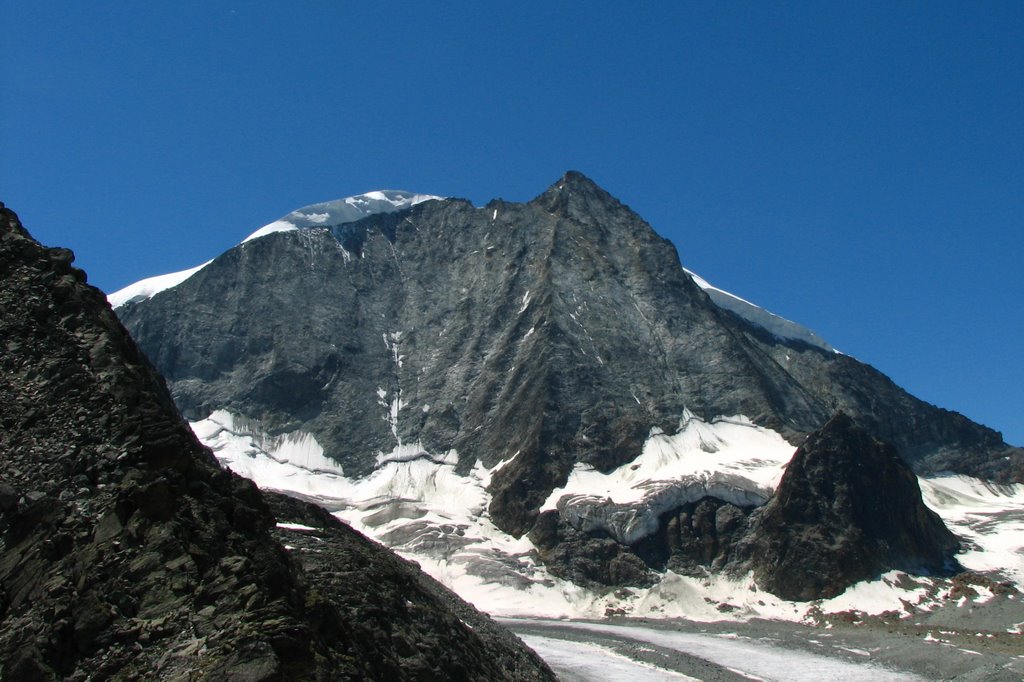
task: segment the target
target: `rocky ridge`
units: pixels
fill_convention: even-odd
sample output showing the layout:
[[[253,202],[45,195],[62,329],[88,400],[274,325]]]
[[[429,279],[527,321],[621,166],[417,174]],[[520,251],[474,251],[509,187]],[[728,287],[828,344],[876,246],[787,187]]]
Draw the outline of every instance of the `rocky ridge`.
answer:
[[[43,248],[28,235],[10,210],[0,206],[0,534],[0,676],[9,680],[162,679],[554,679],[547,667],[518,641],[405,562],[304,502],[267,499],[252,483],[220,468],[180,417],[163,382],[115,317],[101,292],[87,285],[69,250]],[[331,558],[329,566],[298,548],[290,552],[274,539],[276,516],[284,520],[315,519]]]

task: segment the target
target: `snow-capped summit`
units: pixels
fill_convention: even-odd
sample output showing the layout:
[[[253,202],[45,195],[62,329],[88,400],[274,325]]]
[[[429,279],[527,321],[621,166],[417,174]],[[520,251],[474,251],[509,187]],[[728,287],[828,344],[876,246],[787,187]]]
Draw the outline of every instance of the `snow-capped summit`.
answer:
[[[271,233],[296,229],[338,225],[356,221],[370,215],[395,212],[423,202],[442,198],[434,195],[418,194],[400,190],[379,190],[342,199],[312,204],[291,212],[282,218],[260,228],[244,239],[244,243]]]
[[[714,286],[691,270],[684,268],[684,270],[718,307],[725,309],[783,339],[797,340],[830,352],[838,352],[826,341],[811,329],[777,315],[729,292]]]
[[[212,261],[206,261],[200,265],[181,271],[150,277],[136,282],[108,295],[107,299],[112,307],[116,308],[130,302],[134,302],[150,298],[161,291],[174,287],[187,279],[210,263]]]
[[[245,243],[272,233],[306,228],[335,226],[356,221],[371,215],[396,212],[429,200],[441,199],[441,197],[398,190],[378,190],[341,199],[312,204],[295,210],[251,233],[240,243]],[[148,299],[160,292],[182,283],[212,261],[207,261],[198,266],[185,270],[147,278],[129,285],[106,296],[112,307],[116,308],[128,303]]]

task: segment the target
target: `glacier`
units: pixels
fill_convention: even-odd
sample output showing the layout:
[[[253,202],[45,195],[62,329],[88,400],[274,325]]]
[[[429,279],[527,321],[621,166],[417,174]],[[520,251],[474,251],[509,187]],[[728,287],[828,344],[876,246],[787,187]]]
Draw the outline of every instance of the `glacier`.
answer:
[[[478,461],[466,476],[456,472],[457,453],[426,453],[421,446],[400,446],[378,457],[378,468],[364,478],[351,478],[325,454],[312,435],[298,432],[268,437],[259,421],[220,410],[190,425],[223,465],[263,487],[317,502],[356,529],[419,564],[429,574],[484,611],[506,617],[601,618],[612,612],[640,617],[685,618],[694,621],[769,619],[807,623],[853,610],[868,614],[928,612],[948,596],[951,587],[941,579],[908,575],[898,570],[855,585],[832,599],[807,603],[786,601],[758,589],[751,576],[732,578],[712,573],[697,577],[666,571],[653,587],[599,591],[586,589],[551,575],[538,560],[536,549],[526,536],[517,539],[499,530],[487,515],[489,479],[513,458],[487,468]],[[690,488],[720,493],[716,485],[728,484],[730,493],[747,501],[768,499],[795,449],[778,434],[740,415],[704,421],[686,412],[680,431],[670,437],[653,427],[640,458],[605,475],[579,466],[564,487],[553,492],[543,508],[569,510],[583,502],[604,501],[630,510],[618,531],[614,519],[598,520],[596,526],[622,534],[624,539],[644,523],[646,505],[657,506],[666,492],[673,499]],[[957,535],[968,540],[957,558],[967,570],[996,574],[1024,588],[1024,485],[995,485],[965,476],[919,477],[925,501]],[[964,597],[961,606],[983,605],[994,595],[980,586],[974,595]]]
[[[377,190],[341,199],[312,204],[295,210],[280,218],[256,230],[240,241],[240,245],[273,233],[315,227],[335,226],[353,222],[372,215],[396,212],[427,201],[441,199],[442,197],[399,190]],[[186,270],[145,278],[107,295],[108,302],[114,309],[128,303],[146,299],[183,282],[212,262],[208,261]]]

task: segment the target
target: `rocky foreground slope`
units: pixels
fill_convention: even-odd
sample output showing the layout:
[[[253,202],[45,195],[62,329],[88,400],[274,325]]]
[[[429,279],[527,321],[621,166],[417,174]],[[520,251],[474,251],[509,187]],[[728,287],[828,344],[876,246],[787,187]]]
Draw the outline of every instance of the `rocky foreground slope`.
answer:
[[[304,502],[264,497],[252,483],[222,469],[182,421],[164,385],[112,313],[102,293],[86,284],[84,273],[72,267],[71,251],[42,248],[20,225],[15,215],[0,204],[0,605],[0,675],[4,680],[169,679],[289,680],[294,679],[554,679],[548,668],[516,639],[406,563]],[[318,552],[287,549],[273,537],[277,520],[305,522],[318,529]]]

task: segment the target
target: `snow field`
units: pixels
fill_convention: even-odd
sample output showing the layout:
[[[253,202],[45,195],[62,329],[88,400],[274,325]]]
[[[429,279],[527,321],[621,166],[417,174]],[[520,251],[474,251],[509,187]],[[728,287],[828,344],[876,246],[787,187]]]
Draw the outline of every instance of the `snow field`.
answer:
[[[797,323],[790,321],[733,294],[713,286],[695,273],[684,268],[684,270],[699,287],[707,293],[709,297],[718,307],[727,310],[752,323],[763,328],[779,338],[798,340],[830,352],[838,352],[815,332]]]
[[[795,650],[781,648],[762,641],[736,635],[714,635],[683,632],[642,627],[580,622],[557,623],[559,629],[608,635],[674,650],[709,661],[738,674],[755,679],[780,682],[834,680],[874,682],[889,680],[921,680],[916,675],[895,672],[869,662],[857,663]],[[544,626],[544,622],[516,621],[501,621],[514,629],[519,624]],[[593,679],[613,680],[618,678],[598,676]]]
[[[1024,586],[1024,484],[999,485],[960,475],[920,478],[922,493],[926,504],[939,513],[949,528],[966,541],[966,546],[957,557],[964,567],[979,572],[1000,572],[1019,586]]]
[[[697,678],[657,668],[631,659],[603,646],[529,634],[520,634],[517,636],[541,656],[559,675],[560,679],[575,680],[594,680],[632,682],[700,682]]]
[[[397,190],[381,190],[332,201],[314,204],[293,211],[287,215],[254,231],[239,243],[243,244],[273,233],[320,226],[334,226],[352,222],[371,215],[398,211],[429,200],[442,199],[440,197]],[[106,296],[112,307],[116,308],[128,302],[147,299],[164,290],[177,286],[208,265],[212,260],[190,269],[147,278],[129,285]]]
[[[894,572],[857,584],[833,599],[810,603],[789,602],[759,590],[749,576],[737,580],[717,575],[694,577],[668,572],[650,589],[628,588],[598,594],[555,577],[538,563],[535,549],[526,537],[515,539],[496,528],[486,512],[490,497],[486,489],[494,472],[509,462],[504,461],[489,469],[478,462],[465,477],[454,472],[459,453],[428,454],[419,443],[397,445],[390,453],[378,453],[378,469],[361,479],[346,477],[342,466],[327,457],[312,435],[299,432],[273,437],[266,436],[258,422],[220,411],[191,426],[224,465],[264,487],[316,498],[348,524],[421,565],[425,571],[481,609],[495,615],[555,618],[603,618],[610,612],[646,617],[711,621],[762,618],[799,622],[854,609],[868,614],[929,608],[944,596],[936,580]],[[564,487],[551,494],[543,508],[564,507],[582,499],[641,505],[683,481],[709,481],[726,474],[748,492],[766,495],[772,491],[794,450],[780,435],[740,417],[706,421],[684,413],[679,432],[671,436],[654,429],[637,460],[606,475],[578,466]],[[1000,572],[1020,585],[1024,582],[1024,486],[996,487],[964,476],[920,479],[925,499],[955,533],[969,541],[959,558],[967,569]],[[981,605],[992,595],[981,588],[976,596],[963,599]]]
[[[680,480],[711,481],[716,474],[733,474],[744,482],[748,490],[767,498],[775,487],[795,449],[775,432],[755,425],[745,417],[737,416],[706,422],[686,410],[676,435],[667,435],[657,428],[652,429],[639,457],[607,474],[603,474],[584,464],[576,465],[565,486],[552,492],[542,507],[542,511],[556,509],[559,501],[566,496],[601,497],[620,504],[637,503]]]

